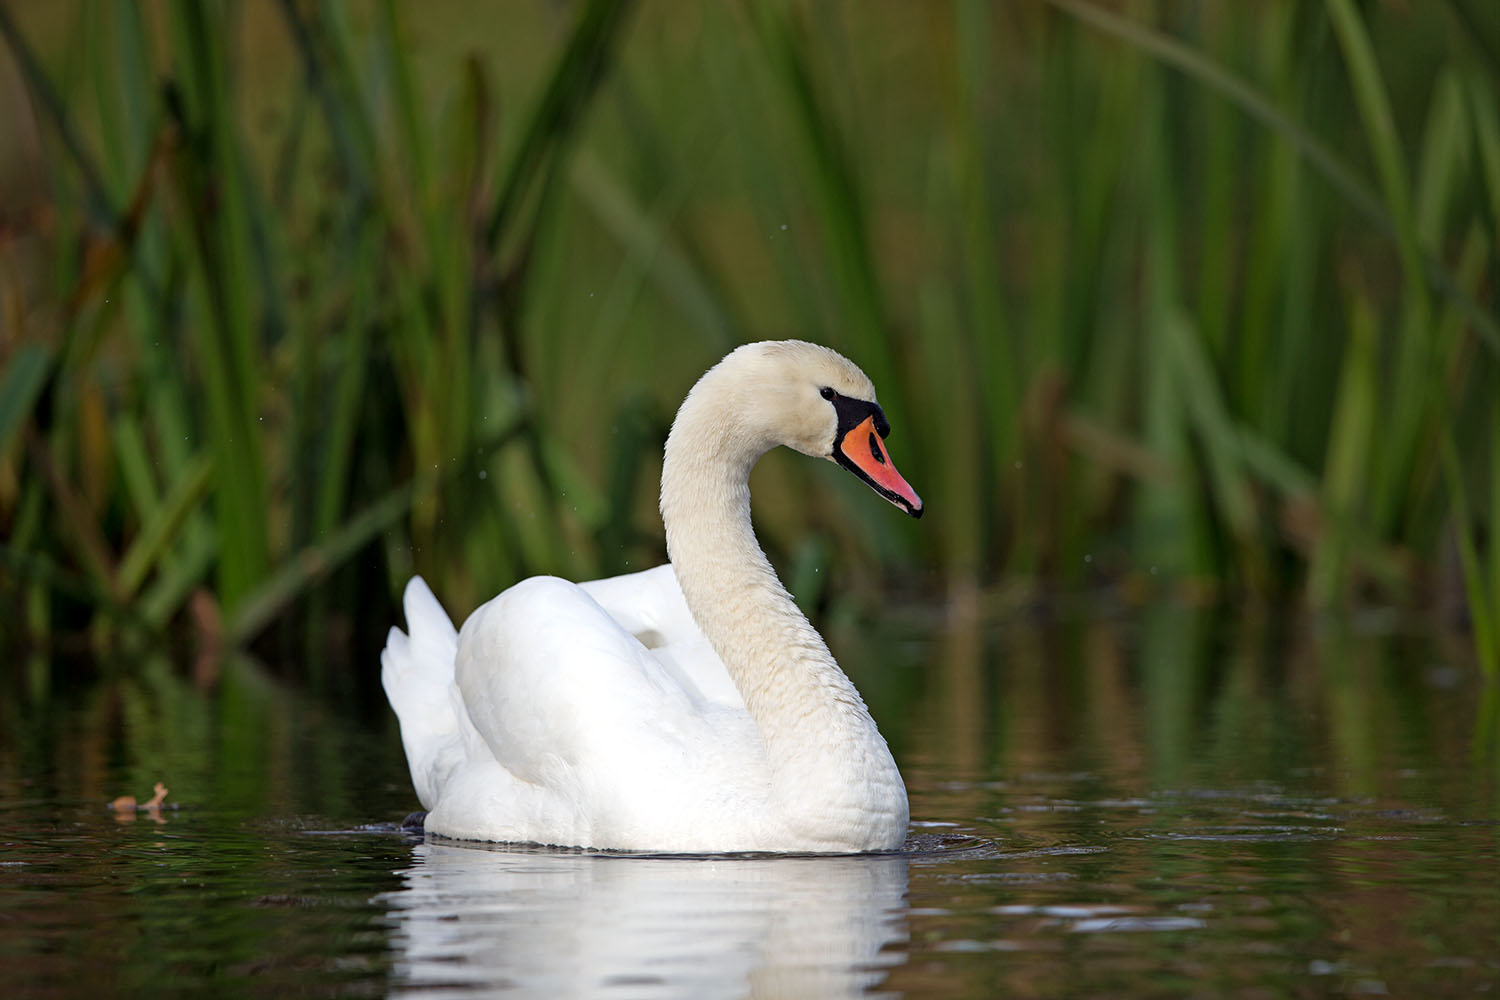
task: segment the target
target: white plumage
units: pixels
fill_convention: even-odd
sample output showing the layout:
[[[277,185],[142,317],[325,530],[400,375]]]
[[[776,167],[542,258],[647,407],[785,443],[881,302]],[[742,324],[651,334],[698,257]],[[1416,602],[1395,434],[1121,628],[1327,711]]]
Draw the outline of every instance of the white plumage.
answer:
[[[409,634],[393,628],[382,656],[382,680],[395,712],[428,831],[456,838],[663,852],[797,851],[836,852],[894,849],[905,841],[908,800],[896,765],[857,692],[782,586],[754,538],[749,519],[748,473],[758,456],[778,444],[830,459],[846,429],[839,422],[850,406],[875,408],[873,387],[854,365],[830,350],[796,341],[742,346],[704,376],[685,400],[666,443],[661,502],[671,564],[631,575],[578,584],[547,576],[521,581],[475,611],[458,633],[421,578],[410,581],[403,600]],[[921,502],[896,475],[905,508],[920,514]]]

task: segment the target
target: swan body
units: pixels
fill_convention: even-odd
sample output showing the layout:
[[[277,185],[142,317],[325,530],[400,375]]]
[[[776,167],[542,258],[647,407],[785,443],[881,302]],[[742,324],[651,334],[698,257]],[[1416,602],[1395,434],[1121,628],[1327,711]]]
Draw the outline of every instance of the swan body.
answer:
[[[382,682],[394,708],[428,832],[463,839],[660,852],[850,852],[897,849],[905,840],[909,809],[901,774],[858,693],[777,578],[750,528],[748,474],[756,459],[777,444],[839,462],[908,513],[920,517],[922,502],[895,470],[880,440],[889,430],[867,377],[829,348],[789,340],[747,345],[733,352],[701,378],[678,411],[664,453],[661,501],[670,565],[581,585],[546,576],[521,581],[476,610],[458,632],[424,582],[414,577],[403,596],[408,632],[392,628],[382,658]]]

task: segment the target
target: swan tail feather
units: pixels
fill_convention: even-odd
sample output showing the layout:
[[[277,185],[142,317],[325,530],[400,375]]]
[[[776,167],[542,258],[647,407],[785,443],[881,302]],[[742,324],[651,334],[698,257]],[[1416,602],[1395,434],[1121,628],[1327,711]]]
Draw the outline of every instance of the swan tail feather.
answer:
[[[390,629],[381,658],[383,687],[400,723],[401,736],[417,795],[425,809],[434,809],[446,779],[463,759],[463,733],[465,720],[459,718],[456,707],[462,701],[453,697],[457,633],[450,619],[423,579],[414,576],[406,587],[402,601],[408,630]]]

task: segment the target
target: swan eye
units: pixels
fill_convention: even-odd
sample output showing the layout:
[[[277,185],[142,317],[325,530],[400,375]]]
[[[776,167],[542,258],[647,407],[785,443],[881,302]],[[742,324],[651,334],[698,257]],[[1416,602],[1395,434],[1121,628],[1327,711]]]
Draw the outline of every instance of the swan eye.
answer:
[[[837,394],[831,387],[823,387],[820,391],[820,395],[826,400],[832,401],[836,398]]]

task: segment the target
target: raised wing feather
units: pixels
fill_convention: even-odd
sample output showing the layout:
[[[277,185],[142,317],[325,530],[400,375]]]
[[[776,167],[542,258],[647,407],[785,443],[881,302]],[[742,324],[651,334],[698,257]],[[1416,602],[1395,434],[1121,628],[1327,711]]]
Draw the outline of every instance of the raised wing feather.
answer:
[[[653,652],[662,666],[674,675],[682,688],[695,700],[744,710],[743,698],[720,659],[691,615],[671,564],[666,564],[646,571],[583,583],[578,586],[597,602],[617,624]]]

